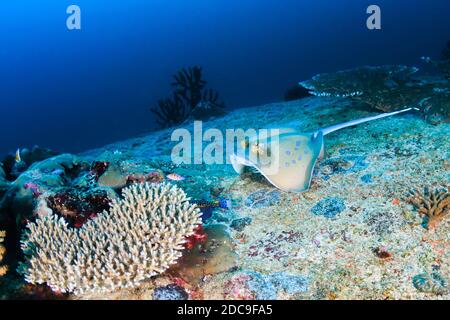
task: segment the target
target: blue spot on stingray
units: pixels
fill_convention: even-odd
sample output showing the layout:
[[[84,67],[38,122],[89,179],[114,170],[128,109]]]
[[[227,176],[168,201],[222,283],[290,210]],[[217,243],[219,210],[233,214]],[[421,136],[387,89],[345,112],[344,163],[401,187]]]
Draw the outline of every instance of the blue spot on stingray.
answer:
[[[294,159],[290,162],[292,162],[292,164],[296,164],[296,160]]]
[[[301,161],[302,160],[302,156],[300,155],[299,154],[298,160]]]
[[[301,144],[301,141],[296,141],[296,145],[298,148]]]
[[[289,167],[290,164],[287,162],[285,163],[285,167]]]
[[[267,189],[261,189],[249,195],[247,198],[244,202],[245,206],[253,208],[261,208],[275,205],[276,204],[280,201],[281,193],[277,190],[273,190],[271,191]]]
[[[373,182],[372,177],[372,175],[370,174],[366,174],[361,177],[361,181],[367,184],[371,183]]]
[[[291,155],[291,151],[290,150],[286,150],[285,154],[286,152],[286,155],[289,155],[287,156]]]
[[[333,197],[327,197],[318,202],[315,206],[311,208],[311,212],[315,215],[319,215],[323,216],[327,218],[334,218],[340,213],[345,210],[346,207],[344,202],[341,198]]]

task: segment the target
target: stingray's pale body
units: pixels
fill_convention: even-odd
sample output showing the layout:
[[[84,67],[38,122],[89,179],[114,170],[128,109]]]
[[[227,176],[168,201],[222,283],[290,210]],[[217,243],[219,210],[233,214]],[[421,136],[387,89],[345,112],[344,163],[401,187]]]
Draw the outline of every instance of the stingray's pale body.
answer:
[[[340,124],[311,133],[305,133],[299,132],[294,129],[282,129],[276,134],[268,137],[261,144],[261,137],[252,137],[247,141],[239,145],[240,150],[230,155],[230,159],[234,169],[237,173],[241,174],[246,166],[255,168],[259,172],[272,184],[276,187],[284,191],[293,192],[303,192],[309,189],[311,182],[315,165],[324,155],[324,136],[332,132],[348,127],[405,112],[412,110],[414,108],[410,108],[390,113],[385,113],[375,116],[356,120]]]

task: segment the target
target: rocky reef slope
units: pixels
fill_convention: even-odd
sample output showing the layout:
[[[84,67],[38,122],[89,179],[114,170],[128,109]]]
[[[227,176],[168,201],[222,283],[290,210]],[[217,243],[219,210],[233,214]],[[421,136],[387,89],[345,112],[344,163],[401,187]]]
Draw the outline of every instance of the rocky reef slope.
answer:
[[[34,164],[14,181],[8,182],[3,193],[1,219],[8,236],[14,233],[17,240],[26,223],[50,210],[66,219],[70,227],[78,228],[104,210],[109,208],[109,199],[118,197],[122,188],[135,182],[155,182],[168,181],[183,189],[192,199],[212,202],[219,199],[230,199],[232,204],[229,208],[214,208],[212,216],[204,220],[202,229],[187,241],[184,255],[175,266],[135,288],[119,290],[108,294],[68,296],[63,298],[205,299],[449,299],[450,267],[450,225],[448,199],[450,180],[450,124],[430,125],[419,114],[411,113],[360,125],[330,134],[325,140],[326,157],[317,165],[310,190],[301,194],[283,193],[272,186],[254,171],[238,176],[230,165],[174,165],[169,157],[176,142],[171,141],[172,128],[113,144],[78,155],[61,155]],[[308,131],[375,114],[344,99],[312,97],[296,101],[236,110],[223,117],[203,123],[203,131],[213,127],[218,129],[292,127]],[[24,288],[18,277],[6,274],[1,288],[10,288],[15,283],[14,291],[43,295],[42,289]],[[427,207],[441,207],[439,223],[430,228],[427,222],[433,214]],[[192,132],[192,122],[184,126]],[[2,297],[11,295],[0,289]],[[434,191],[439,197],[431,196]]]

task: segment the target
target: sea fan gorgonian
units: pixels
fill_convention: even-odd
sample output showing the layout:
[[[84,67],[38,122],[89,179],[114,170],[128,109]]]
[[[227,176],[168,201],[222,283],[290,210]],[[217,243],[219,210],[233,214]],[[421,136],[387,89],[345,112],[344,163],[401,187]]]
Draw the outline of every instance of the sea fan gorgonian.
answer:
[[[198,208],[189,202],[184,190],[169,184],[155,184],[144,183],[133,185],[124,189],[122,199],[112,201],[110,210],[87,222],[80,229],[70,228],[64,219],[53,213],[37,219],[36,223],[29,223],[27,231],[22,240],[22,248],[27,259],[18,270],[23,273],[27,282],[35,284],[47,284],[53,291],[80,294],[110,292],[120,288],[129,288],[137,286],[144,280],[163,272],[181,256],[186,238],[192,235],[195,229],[201,222],[201,214]]]

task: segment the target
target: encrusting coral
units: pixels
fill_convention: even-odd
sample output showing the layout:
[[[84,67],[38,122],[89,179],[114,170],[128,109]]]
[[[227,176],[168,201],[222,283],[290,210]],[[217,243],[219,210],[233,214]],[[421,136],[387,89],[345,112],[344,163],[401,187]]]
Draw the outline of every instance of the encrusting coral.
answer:
[[[39,217],[34,224],[30,222],[22,240],[22,249],[26,257],[26,262],[19,267],[19,272],[24,274],[26,281],[33,284],[47,284],[54,292],[66,292],[78,294],[111,292],[120,288],[131,288],[139,285],[142,281],[165,271],[180,258],[187,237],[191,236],[196,228],[201,222],[201,214],[198,208],[190,203],[184,191],[176,186],[167,183],[159,184],[142,183],[132,185],[124,189],[120,200],[112,200],[109,212],[103,212],[94,219],[87,221],[80,229],[70,228],[65,220],[52,213],[44,217]]]
[[[447,80],[421,81],[413,76],[419,68],[403,66],[382,66],[376,67],[366,66],[353,69],[341,71],[334,73],[317,75],[310,80],[299,83],[316,96],[328,96],[354,99],[384,112],[389,112],[408,107],[416,107],[422,110],[427,121],[433,124],[437,124],[448,121],[450,117],[450,103],[448,103],[448,97],[450,90],[450,84]],[[444,68],[442,65],[450,62],[445,62],[439,64],[442,73]],[[423,58],[428,62],[434,62],[428,58]]]
[[[408,200],[414,207],[418,209],[419,214],[425,217],[424,222],[427,229],[431,229],[435,228],[440,221],[445,217],[449,215],[450,209],[450,187],[447,187],[447,189],[440,189],[430,190],[430,188],[426,187],[423,192],[416,190],[410,191],[410,196]]]
[[[4,231],[0,231],[0,263],[2,262],[4,255],[6,251],[5,247],[2,244],[4,240],[6,234]],[[5,266],[0,265],[0,276],[3,276],[7,271],[7,267]]]

